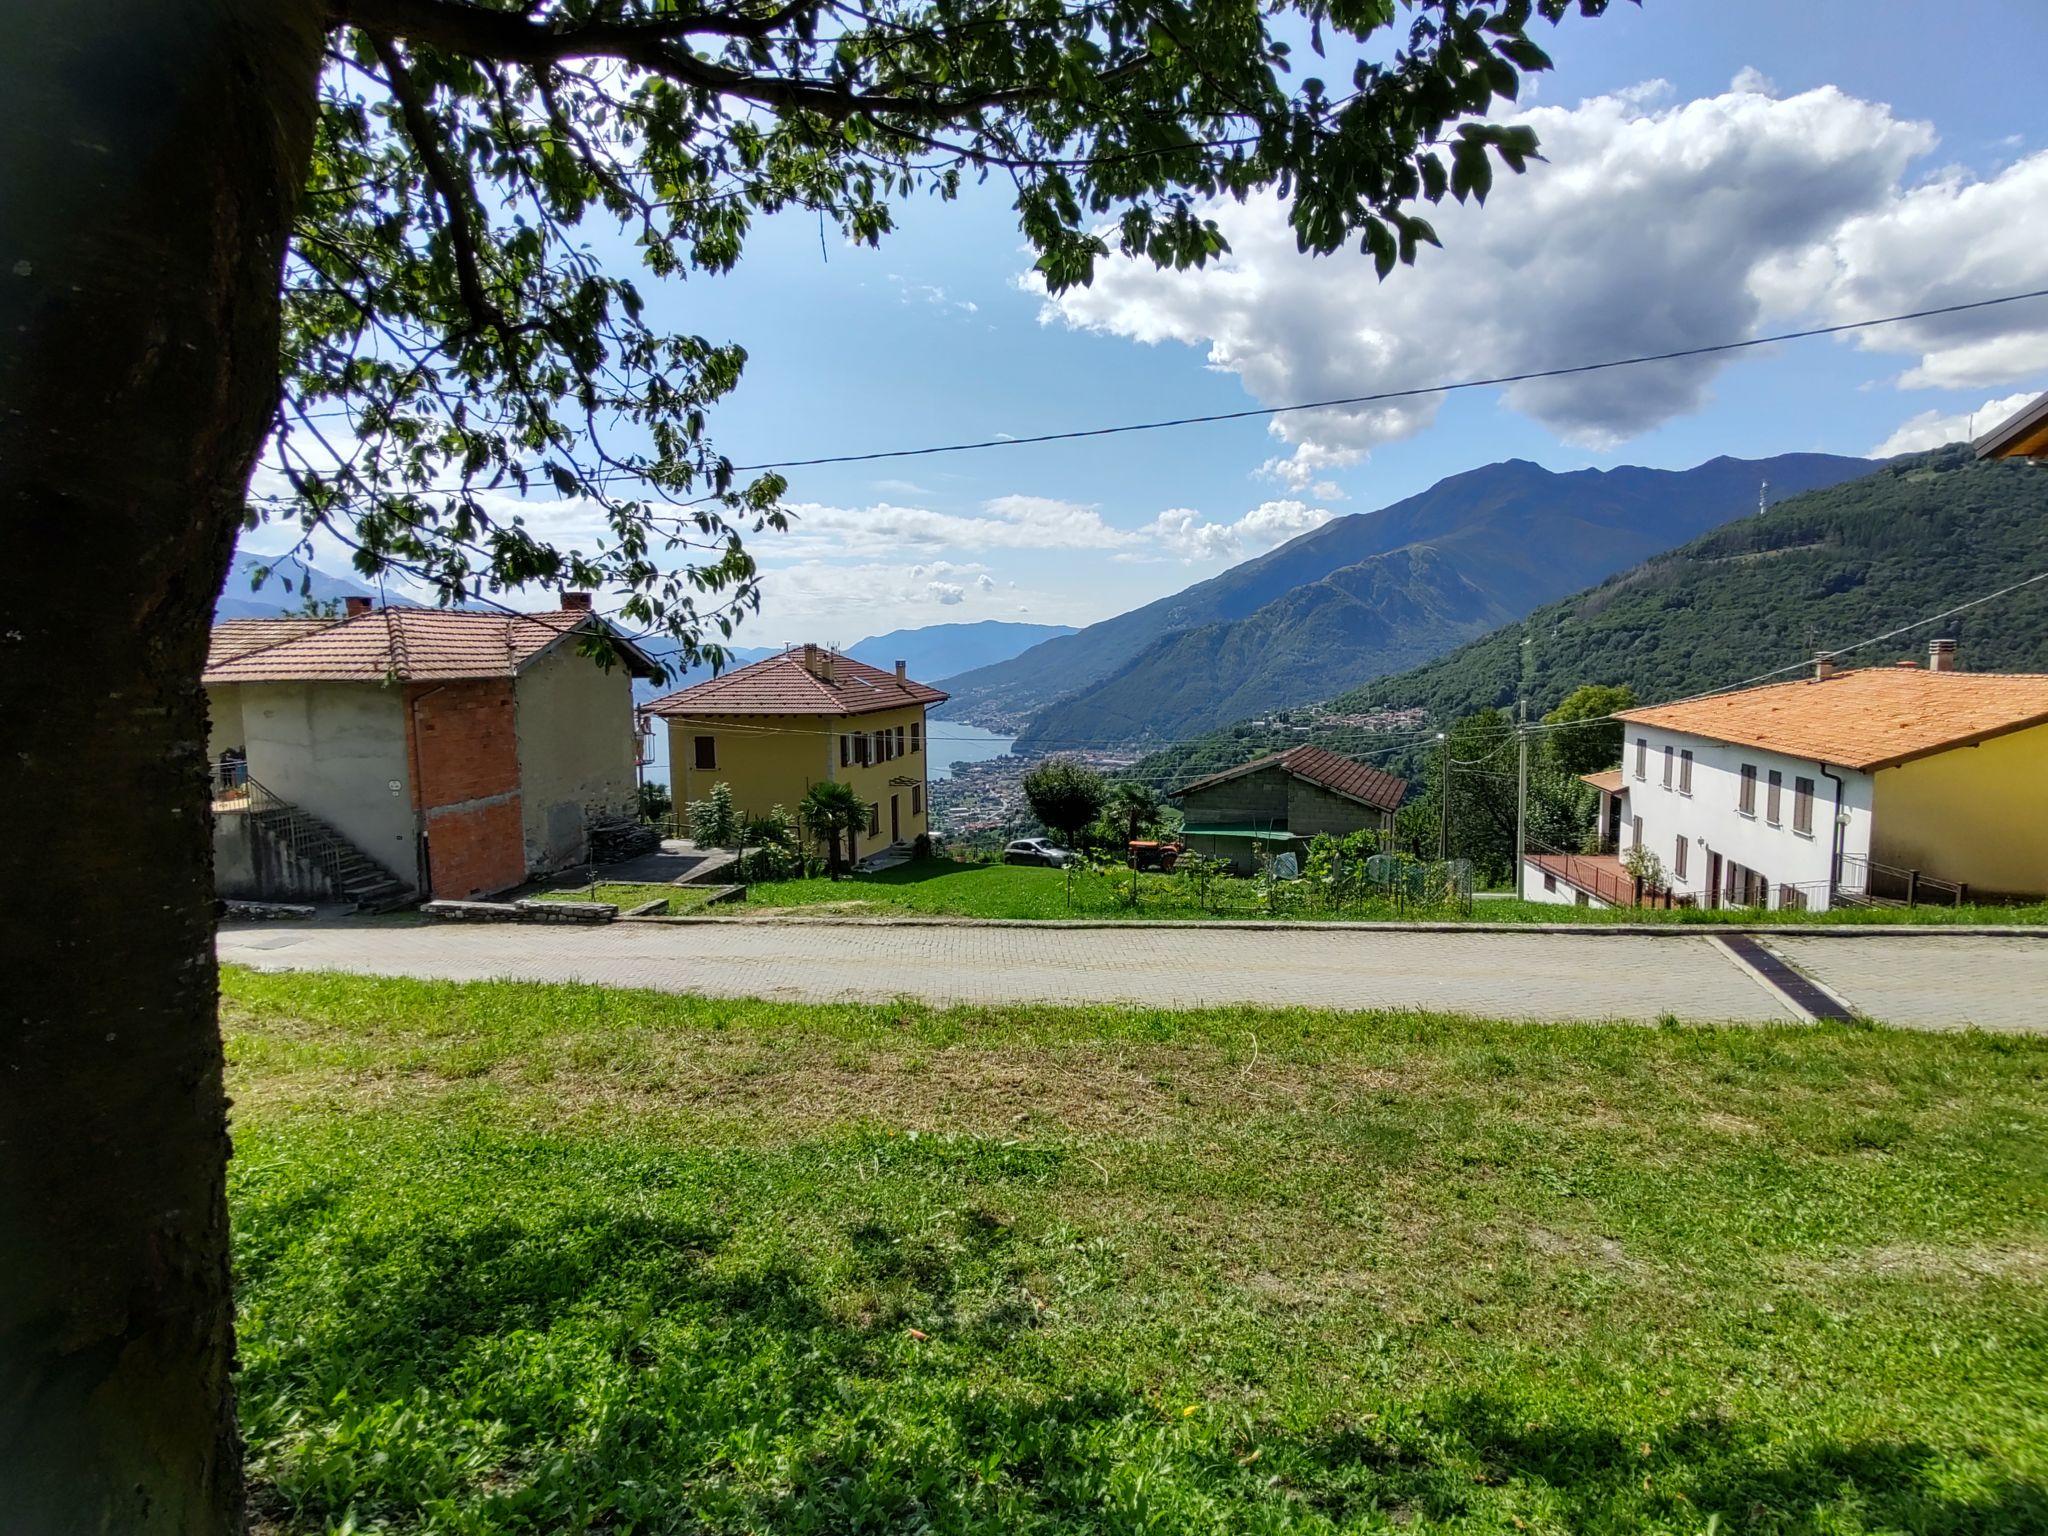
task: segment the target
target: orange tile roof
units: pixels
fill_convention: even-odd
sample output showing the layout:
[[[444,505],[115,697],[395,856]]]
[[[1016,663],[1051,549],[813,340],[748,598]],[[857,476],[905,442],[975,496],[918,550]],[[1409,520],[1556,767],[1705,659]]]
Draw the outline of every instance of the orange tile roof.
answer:
[[[207,665],[209,669],[228,660],[308,635],[329,627],[336,620],[316,617],[233,618],[217,622],[211,630]]]
[[[1380,810],[1397,810],[1407,790],[1405,781],[1387,772],[1354,761],[1318,747],[1303,745],[1261,757],[1239,766],[1193,780],[1172,793],[1177,797],[1200,791],[1271,766],[1279,766],[1289,774]]]
[[[833,652],[818,652],[833,662],[833,680],[827,683],[806,667],[804,649],[796,647],[664,696],[646,707],[647,712],[667,716],[778,715],[853,715],[944,702],[949,696],[941,691]]]
[[[1582,781],[1595,788],[1612,794],[1623,792],[1625,788],[1625,776],[1621,767],[1609,770],[1579,775]]]
[[[1905,666],[1846,671],[1824,681],[1808,679],[1768,685],[1686,702],[1620,711],[1620,719],[1861,770],[1881,768],[2048,722],[2048,675],[1941,672]]]
[[[207,685],[244,682],[330,681],[438,681],[511,676],[565,636],[603,620],[580,608],[530,614],[415,608],[382,608],[337,621],[265,620],[228,622],[215,627],[216,644],[203,679]],[[238,648],[242,636],[222,634],[248,624],[310,624],[317,626],[268,644]],[[628,639],[613,634],[625,665],[637,675],[655,676],[656,665]]]

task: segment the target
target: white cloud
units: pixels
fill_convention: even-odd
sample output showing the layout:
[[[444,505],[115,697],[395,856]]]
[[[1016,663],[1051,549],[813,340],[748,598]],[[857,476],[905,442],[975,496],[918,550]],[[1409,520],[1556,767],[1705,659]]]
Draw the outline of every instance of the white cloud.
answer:
[[[906,549],[1067,549],[1112,548],[1129,542],[1136,536],[1107,524],[1095,506],[1036,496],[1008,495],[985,502],[980,514],[959,514],[881,502],[860,509],[811,503],[789,503],[793,523],[787,536],[774,542],[781,551],[808,554],[881,554]]]
[[[1538,131],[1546,157],[1521,177],[1500,173],[1484,209],[1447,203],[1430,213],[1445,244],[1381,283],[1355,250],[1320,259],[1301,256],[1278,200],[1208,206],[1233,244],[1230,256],[1204,271],[1159,271],[1143,260],[1105,263],[1092,286],[1045,300],[1040,319],[1151,344],[1172,341],[1205,348],[1210,367],[1237,375],[1250,394],[1267,404],[1359,395],[1706,344],[1756,334],[1765,318],[1787,313],[1851,319],[2035,286],[2048,233],[2048,151],[1981,183],[1955,172],[1909,187],[1907,173],[1936,143],[1932,128],[1829,86],[1782,98],[1764,77],[1747,70],[1721,95],[1679,102],[1662,82],[1521,116]],[[1687,360],[1507,386],[1502,401],[1575,445],[1604,449],[1699,407],[1727,358]],[[2039,368],[2048,346],[2048,303],[2014,305],[1959,320],[1863,332],[1860,346],[1920,354],[1902,385],[2006,382]],[[1263,468],[1299,491],[1432,422],[1441,397],[1428,396],[1279,417],[1269,429],[1286,449]]]
[[[1759,271],[1756,288],[1775,309],[1838,321],[1941,307],[2043,286],[2041,254],[2048,237],[2048,150],[2017,161],[1981,182],[1954,168],[1843,222],[1827,240],[1804,252],[1780,258]],[[2048,301],[2033,300],[1858,332],[1855,343],[1864,350],[1917,354],[1917,361],[1897,378],[1901,388],[1965,388],[2008,383],[2038,373],[2048,353]]]
[[[1146,530],[1164,546],[1189,561],[1243,556],[1264,551],[1323,524],[1334,515],[1326,509],[1290,499],[1266,501],[1232,522],[1218,522],[1188,508],[1175,508],[1159,513]]]
[[[931,582],[926,586],[926,594],[931,600],[943,605],[957,605],[963,602],[965,597],[965,587],[955,583]]]
[[[974,584],[977,590],[985,593],[994,591],[997,584],[992,576],[985,571],[975,577]]]
[[[1869,457],[1882,457],[1928,450],[1954,442],[1969,441],[2017,412],[2036,397],[2029,391],[1986,401],[1972,412],[1944,413],[1937,408],[1924,411],[1910,418],[1881,443],[1869,451]]]

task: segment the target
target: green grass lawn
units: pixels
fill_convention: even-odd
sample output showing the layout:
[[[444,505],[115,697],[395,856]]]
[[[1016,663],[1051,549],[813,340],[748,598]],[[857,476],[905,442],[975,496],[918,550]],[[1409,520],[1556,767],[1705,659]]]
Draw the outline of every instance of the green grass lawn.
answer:
[[[1131,902],[1131,876],[1127,870],[1108,875],[1033,867],[962,863],[932,858],[838,881],[821,878],[758,883],[750,886],[745,910],[819,906],[872,915],[902,912],[988,918],[1189,920],[1291,918],[1310,922],[1333,914],[1302,910],[1304,887],[1286,888],[1270,911],[1259,899],[1252,881],[1222,882],[1214,908],[1201,906],[1190,883],[1183,876],[1140,875],[1136,904]],[[1655,922],[1727,926],[1788,923],[2048,923],[2048,905],[1997,907],[1844,908],[1835,912],[1759,912],[1745,909],[1601,910],[1501,899],[1475,900],[1468,920],[1498,922]],[[1462,916],[1450,908],[1402,908],[1387,900],[1335,914],[1346,920],[1445,920]]]
[[[681,887],[668,883],[635,883],[599,882],[594,886],[561,887],[536,893],[538,900],[593,901],[615,904],[624,912],[654,900],[665,900],[669,905],[669,915],[678,915],[693,911],[704,905],[710,889]]]
[[[1640,1029],[1292,1012],[809,1007],[517,984],[452,984],[228,971],[224,983],[236,1147],[231,1173],[252,1504],[263,1532],[1501,1532],[2040,1533],[2048,1520],[2048,1041],[1839,1028]]]

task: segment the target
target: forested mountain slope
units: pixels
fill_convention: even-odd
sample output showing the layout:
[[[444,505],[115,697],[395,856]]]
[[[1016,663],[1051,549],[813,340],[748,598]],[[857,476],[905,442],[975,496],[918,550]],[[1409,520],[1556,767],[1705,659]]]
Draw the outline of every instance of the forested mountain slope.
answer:
[[[1361,752],[1392,738],[1333,723],[1393,710],[1418,710],[1432,726],[1526,696],[1532,719],[1582,683],[1627,684],[1644,702],[1679,697],[1799,662],[1818,649],[1844,647],[2048,570],[2048,471],[2021,463],[1980,463],[1958,445],[1895,463],[1863,478],[1788,500],[1761,516],[1734,522],[1411,670],[1371,682],[1274,726],[1236,725],[1146,760],[1140,771],[1162,777],[1230,765],[1277,745],[1308,739]],[[1846,666],[1880,665],[1924,656],[1929,637],[1958,637],[1961,665],[1972,670],[2048,670],[2048,580],[1949,620],[1843,655]]]
[[[1762,481],[1776,497],[1866,473],[1868,460],[1798,453],[1753,461],[1721,458],[1682,472],[1626,467],[1556,473],[1528,461],[1506,461],[1459,474],[1379,511],[1342,517],[1189,589],[949,681],[951,716],[990,723],[1022,723],[1057,700],[1083,695],[1026,736],[1100,740],[1170,734],[1228,719],[1249,699],[1266,708],[1319,697],[1452,646],[1475,632],[1468,587],[1491,607],[1485,618],[1513,617],[1754,508]],[[1256,621],[1241,636],[1192,636],[1185,653],[1160,643],[1190,631],[1247,619]],[[1384,647],[1368,639],[1371,617],[1354,610],[1376,590],[1386,595]],[[1145,675],[1117,683],[1098,709],[1087,704],[1086,692],[1136,663]],[[1424,572],[1412,571],[1410,559],[1373,569],[1380,557],[1427,550],[1437,558]],[[1265,612],[1269,605],[1349,570],[1339,586]],[[1262,668],[1257,660],[1278,645],[1294,659],[1286,668]],[[1245,657],[1245,667],[1219,667],[1219,658]]]

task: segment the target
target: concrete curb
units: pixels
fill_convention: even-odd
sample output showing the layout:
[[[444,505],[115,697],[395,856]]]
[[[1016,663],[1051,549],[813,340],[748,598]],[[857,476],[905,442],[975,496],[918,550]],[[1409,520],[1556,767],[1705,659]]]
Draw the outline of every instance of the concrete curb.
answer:
[[[981,927],[1050,930],[1108,930],[1300,932],[1330,931],[1375,933],[1522,934],[1689,938],[1736,934],[1784,937],[1858,938],[1913,937],[1984,937],[2048,940],[2048,925],[1802,924],[1645,924],[1637,923],[1387,922],[1300,920],[999,919],[939,916],[742,918],[684,915],[619,918],[621,923],[747,927],[858,927],[932,928]]]

